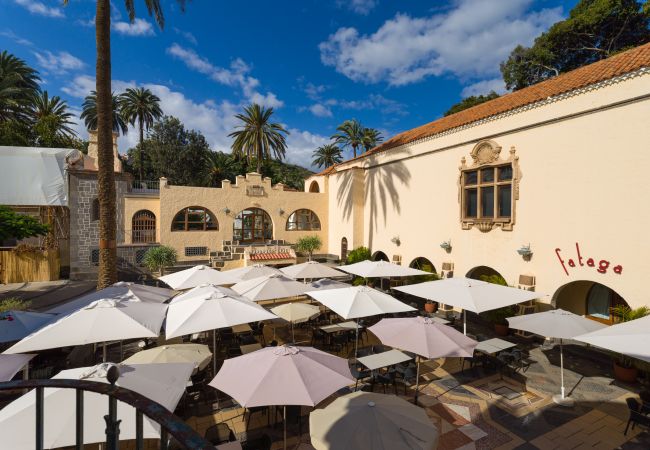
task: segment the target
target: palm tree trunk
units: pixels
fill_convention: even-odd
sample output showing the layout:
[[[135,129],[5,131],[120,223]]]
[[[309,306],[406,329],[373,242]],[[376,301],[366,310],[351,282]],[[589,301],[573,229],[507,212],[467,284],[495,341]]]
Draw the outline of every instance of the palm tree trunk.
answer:
[[[143,157],[144,154],[143,149],[144,131],[144,127],[142,119],[143,118],[139,118],[139,136],[140,140],[139,141],[140,145],[139,152],[140,166],[139,171],[140,181],[144,181],[143,170],[143,166],[144,162]]]
[[[117,281],[116,254],[116,202],[112,132],[111,62],[110,37],[110,0],[97,0],[96,13],[96,43],[97,49],[96,72],[98,150],[98,197],[100,208],[99,237],[99,266],[97,288],[101,289]]]
[[[353,147],[353,153],[355,159],[357,156],[357,147],[355,144]]]
[[[258,174],[261,174],[261,165],[262,153],[262,149],[261,142],[258,142],[257,157],[257,170],[256,170]]]

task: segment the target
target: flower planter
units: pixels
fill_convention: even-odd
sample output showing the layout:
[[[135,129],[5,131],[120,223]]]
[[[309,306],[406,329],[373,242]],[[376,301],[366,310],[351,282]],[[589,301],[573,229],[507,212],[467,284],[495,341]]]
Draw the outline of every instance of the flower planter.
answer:
[[[436,312],[436,304],[432,303],[426,303],[425,302],[424,307],[425,312],[430,314]]]
[[[637,379],[638,375],[638,369],[635,367],[626,367],[620,366],[615,360],[613,366],[614,375],[615,379],[627,383],[635,383]]]
[[[509,327],[508,325],[500,324],[496,324],[495,322],[494,326],[495,332],[498,336],[507,336],[509,332]]]

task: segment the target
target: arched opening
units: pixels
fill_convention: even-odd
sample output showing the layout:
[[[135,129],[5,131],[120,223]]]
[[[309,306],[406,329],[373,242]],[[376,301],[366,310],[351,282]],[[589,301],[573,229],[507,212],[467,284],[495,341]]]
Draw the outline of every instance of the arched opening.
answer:
[[[312,193],[318,193],[320,192],[320,188],[318,182],[316,181],[312,181],[309,188],[309,192]]]
[[[343,237],[341,241],[341,246],[340,257],[341,261],[345,262],[347,260],[348,248],[348,241],[346,237]]]
[[[273,225],[270,217],[267,212],[259,208],[248,208],[238,213],[233,224],[233,239],[244,243],[257,242],[261,242],[273,239]]]
[[[389,258],[388,257],[385,253],[381,251],[376,251],[378,252],[373,253],[371,257],[372,260],[375,261],[384,261],[389,262]]]
[[[469,270],[466,275],[466,278],[468,278],[500,284],[507,285],[505,279],[499,272],[492,268],[487,266],[478,266]]]
[[[432,273],[437,273],[436,269],[431,261],[424,257],[417,257],[409,263],[409,267],[412,268]]]
[[[198,206],[192,206],[183,209],[176,214],[172,222],[171,231],[213,231],[218,230],[218,223],[215,215],[206,208]]]
[[[299,209],[291,213],[287,221],[286,228],[287,231],[321,231],[321,224],[317,215],[312,211],[308,209]]]
[[[91,221],[98,221],[100,218],[100,207],[98,198],[94,198],[92,201],[91,210]]]
[[[132,216],[132,243],[152,243],[156,242],[156,218],[154,213],[148,210],[139,210]]]
[[[553,296],[553,303],[556,308],[560,308],[602,323],[609,324],[613,324],[615,317],[612,309],[618,306],[629,306],[621,296],[612,289],[602,284],[596,282],[585,280],[580,280],[571,282],[560,287]]]

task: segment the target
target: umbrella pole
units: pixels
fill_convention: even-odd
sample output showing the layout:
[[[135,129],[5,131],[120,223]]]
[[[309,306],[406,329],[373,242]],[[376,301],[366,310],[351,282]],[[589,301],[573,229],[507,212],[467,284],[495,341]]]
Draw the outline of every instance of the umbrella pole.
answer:
[[[286,423],[286,404],[283,408],[283,417],[284,435],[284,450],[286,450],[287,446],[287,442]]]
[[[292,338],[292,343],[295,344],[295,339],[294,328],[294,324],[292,320],[291,324]]]
[[[101,362],[107,362],[107,353],[106,342],[103,342],[103,352],[102,350],[103,357],[103,361]]]
[[[355,355],[354,353],[355,363],[357,360],[358,344],[359,326],[359,320],[357,317],[356,324],[356,328],[355,347]]]
[[[557,394],[553,396],[554,402],[561,406],[573,406],[575,403],[573,399],[565,396],[564,375],[563,352],[563,339],[560,339],[560,353],[561,387],[561,394],[557,395]]]
[[[216,376],[216,333],[215,329],[213,329],[212,334],[212,340],[213,346],[212,351],[213,371],[213,376]]]
[[[418,354],[416,357],[416,368],[417,366],[416,373],[416,382],[415,395],[414,404],[417,405],[417,402],[419,390],[419,383],[420,363],[420,357]]]
[[[467,335],[466,330],[467,332],[466,325],[466,311],[467,310],[463,309],[463,334],[466,335]]]

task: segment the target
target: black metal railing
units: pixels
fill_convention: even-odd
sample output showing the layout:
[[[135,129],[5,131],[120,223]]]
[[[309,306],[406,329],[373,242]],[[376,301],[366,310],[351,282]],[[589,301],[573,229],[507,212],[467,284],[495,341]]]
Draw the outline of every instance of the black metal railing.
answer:
[[[143,420],[145,415],[160,425],[160,450],[168,450],[170,435],[179,446],[188,450],[207,450],[216,448],[211,444],[203,439],[197,432],[163,406],[156,402],[136,392],[115,385],[83,380],[65,379],[47,379],[45,380],[25,380],[0,383],[0,391],[24,389],[35,389],[35,436],[36,440],[35,450],[44,450],[44,425],[45,417],[44,392],[45,388],[55,388],[72,389],[76,390],[75,449],[80,450],[84,449],[84,390],[108,396],[109,412],[104,418],[106,422],[106,450],[119,450],[119,430],[120,422],[117,418],[117,402],[121,401],[136,409],[136,423],[135,450],[144,450]],[[57,405],[58,409],[66,405]]]
[[[158,193],[160,189],[160,182],[157,180],[134,180],[131,185],[129,190],[131,193],[154,194]]]

